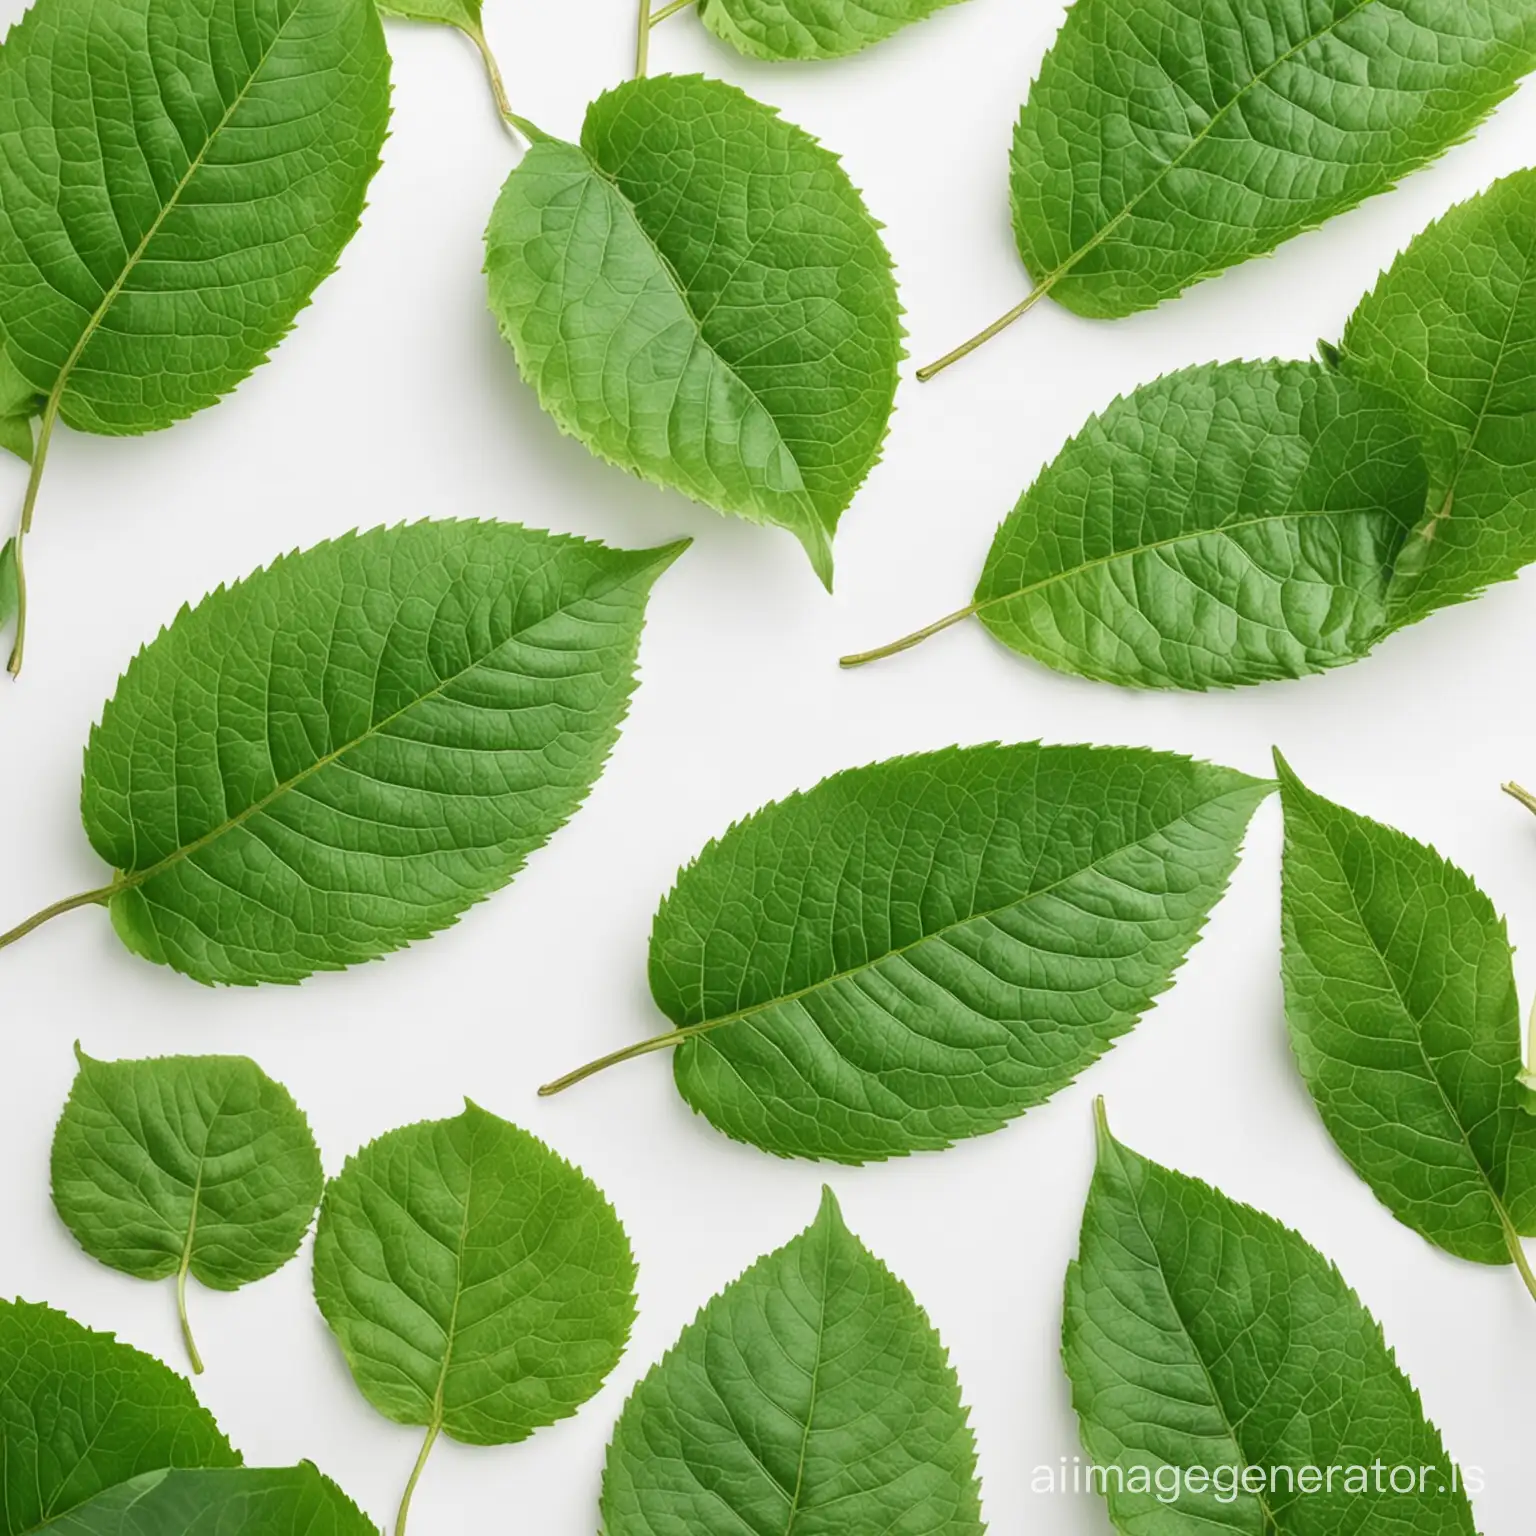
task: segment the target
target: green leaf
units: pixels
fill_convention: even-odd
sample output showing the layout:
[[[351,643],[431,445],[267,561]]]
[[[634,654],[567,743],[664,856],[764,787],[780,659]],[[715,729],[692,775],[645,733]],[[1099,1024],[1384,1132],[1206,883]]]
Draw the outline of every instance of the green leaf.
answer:
[[[393,1130],[362,1149],[327,1186],[317,1231],[314,1270],[315,1297],[360,1390],[380,1413],[398,1423],[425,1426],[428,1435],[402,1504],[401,1525],[426,1458],[439,1433],[475,1446],[514,1443],[573,1413],[599,1389],[622,1355],[635,1315],[635,1265],[626,1235],[607,1199],[590,1180],[527,1132],[469,1103],[459,1117]]]
[[[908,1533],[924,1536],[982,1536],[974,1444],[956,1377],[937,1333],[906,1287],[848,1231],[831,1190],[825,1190],[816,1222],[792,1242],[761,1259],[705,1306],[668,1354],[643,1379],[624,1408],[610,1446],[601,1494],[605,1536],[671,1536],[685,1532]]]
[[[839,520],[878,457],[892,409],[902,337],[891,260],[864,205],[835,156],[770,109],[726,84],[697,77],[659,77],[623,85],[589,107],[580,144],[536,141],[506,182],[486,231],[490,304],[524,375],[559,426],[602,458],[719,510],[787,529],[801,541],[824,583],[832,583],[831,541]]]
[[[16,617],[18,597],[18,580],[14,538],[0,544],[0,629]]]
[[[958,0],[699,0],[698,13],[709,30],[744,56],[772,60],[806,60],[839,58],[856,53],[949,6]]]
[[[1298,1063],[1331,1136],[1377,1196],[1400,1220],[1452,1254],[1484,1264],[1522,1263],[1517,1234],[1536,1235],[1536,1125],[1523,1084],[1519,1008],[1505,923],[1473,880],[1430,848],[1322,798],[1305,787],[1278,755],[1286,829],[1283,888],[1283,972],[1289,1028]]]
[[[287,1090],[242,1056],[175,1057],[107,1063],[90,1059],[76,1046],[80,1069],[54,1138],[51,1161],[53,1200],[59,1215],[88,1254],[113,1268],[150,1281],[176,1276],[181,1325],[195,1372],[202,1369],[186,1315],[185,1285],[188,1274],[216,1290],[231,1291],[272,1274],[294,1256],[314,1215],[324,1182],[320,1157],[307,1121]]]
[[[378,8],[383,14],[410,20],[448,25],[463,31],[473,37],[482,34],[482,0],[377,0]]]
[[[1027,745],[951,749],[846,771],[740,822],[683,871],[654,921],[650,959],[651,992],[676,1029],[548,1086],[552,1092],[615,1060],[675,1045],[675,1081],[684,1099],[726,1134],[774,1153],[854,1163],[936,1148],[995,1130],[1067,1085],[1127,1031],[1172,980],[1229,880],[1250,815],[1273,787],[1235,772],[1148,750]]]
[[[351,535],[284,558],[183,613],[131,663],[86,750],[82,817],[94,848],[117,872],[111,885],[50,908],[0,938],[0,947],[70,907],[107,901],[118,934],[132,951],[207,983],[289,982],[379,956],[449,925],[469,906],[503,886],[580,805],[613,745],[633,687],[635,659],[649,588],[687,543],[636,553],[507,524],[444,520]]]
[[[328,1479],[307,1463],[290,1469],[158,1470],[112,1489],[43,1527],[52,1536],[212,1536],[362,1536],[378,1536],[376,1526]]]
[[[183,1379],[153,1359],[46,1306],[0,1300],[0,1536],[24,1536],[118,1484],[163,1468],[236,1467],[240,1460]]]
[[[1393,616],[1400,625],[1414,622],[1440,607],[1475,597],[1492,583],[1508,580],[1536,557],[1536,283],[1536,171],[1523,171],[1457,208],[1414,240],[1355,313],[1343,339],[1341,365],[1348,374],[1394,389],[1414,413],[1431,471],[1427,510],[1399,560],[1392,587]]]
[[[1095,1486],[1105,1493],[1112,1523],[1124,1536],[1258,1536],[1381,1536],[1388,1531],[1423,1536],[1476,1536],[1472,1514],[1435,1429],[1371,1316],[1327,1259],[1292,1230],[1202,1183],[1146,1160],[1110,1137],[1100,1112],[1098,1163],[1085,1209],[1079,1254],[1067,1273],[1063,1357]],[[1393,1492],[1387,1473],[1411,1468],[1412,1490]]]

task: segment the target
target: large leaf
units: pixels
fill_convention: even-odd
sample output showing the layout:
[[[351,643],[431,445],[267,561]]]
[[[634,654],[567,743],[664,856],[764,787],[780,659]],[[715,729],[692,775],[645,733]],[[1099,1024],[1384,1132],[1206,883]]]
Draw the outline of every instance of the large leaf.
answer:
[[[1506,927],[1485,894],[1459,869],[1406,835],[1357,815],[1311,792],[1279,761],[1286,832],[1283,891],[1284,975],[1287,1018],[1298,1063],[1330,1133],[1346,1157],[1395,1216],[1439,1246],[1461,1257],[1488,1264],[1522,1263],[1517,1234],[1536,1235],[1536,1101],[1521,1081],[1521,1022]]]
[[[684,870],[657,915],[650,948],[652,994],[676,1030],[617,1056],[675,1045],[675,1080],[684,1099],[726,1134],[778,1154],[857,1162],[935,1148],[997,1129],[1068,1084],[1134,1024],[1172,979],[1225,888],[1251,815],[1273,786],[1230,770],[1146,750],[1028,745],[951,749],[844,772],[742,821]]]
[[[377,1527],[329,1480],[308,1463],[286,1469],[164,1470],[153,1472],[113,1488],[41,1528],[51,1536],[211,1536],[375,1536]]]
[[[182,1378],[148,1356],[45,1306],[0,1301],[0,1536],[24,1536],[122,1482],[166,1468],[236,1467],[240,1460]]]
[[[1536,171],[1523,171],[1459,207],[1415,239],[1352,317],[1344,338],[1340,364],[1349,375],[1382,383],[1399,394],[1414,413],[1430,465],[1428,510],[1399,560],[1392,592],[1394,619],[1409,624],[1439,607],[1473,598],[1491,583],[1507,580],[1536,558]]]
[[[54,1138],[51,1161],[53,1200],[59,1214],[86,1252],[114,1268],[150,1281],[175,1276],[183,1332],[194,1370],[202,1370],[187,1316],[184,1285],[189,1274],[212,1288],[229,1291],[272,1274],[293,1257],[312,1219],[324,1185],[320,1156],[306,1119],[287,1091],[247,1058],[217,1055],[98,1063],[76,1046],[80,1068]]]
[[[425,1458],[440,1433],[476,1446],[513,1443],[577,1411],[600,1387],[622,1355],[635,1314],[635,1265],[623,1227],[599,1188],[535,1137],[471,1104],[455,1119],[416,1124],[386,1134],[356,1153],[326,1189],[317,1231],[314,1270],[315,1296],[361,1391],[378,1411],[395,1422],[426,1427],[426,1443],[402,1504],[402,1523]]]
[[[982,1536],[974,1444],[956,1378],[937,1333],[906,1287],[848,1231],[830,1189],[812,1226],[782,1248],[762,1258],[706,1306],[626,1403],[609,1451],[601,1495],[605,1536],[681,1536],[686,1533],[794,1532],[799,1536],[888,1533],[910,1536]]]
[[[1284,1225],[1200,1182],[1146,1160],[1112,1139],[1100,1113],[1098,1164],[1084,1214],[1079,1255],[1067,1271],[1063,1356],[1094,1487],[1105,1493],[1113,1525],[1127,1536],[1398,1536],[1476,1536],[1471,1511],[1437,1433],[1370,1315],[1327,1259]]]
[[[745,56],[774,60],[832,59],[853,54],[952,4],[958,0],[699,0],[698,13],[708,29]]]
[[[490,304],[526,378],[561,428],[616,465],[716,508],[793,532],[829,586],[837,522],[880,454],[895,391],[901,331],[891,262],[870,215],[835,157],[800,129],[732,87],[698,77],[660,77],[621,86],[589,107],[580,145],[537,140],[506,182],[486,231]]]
[[[649,589],[685,544],[637,553],[506,524],[446,520],[351,535],[287,558],[183,612],[130,666],[88,744],[82,813],[93,847],[117,871],[109,886],[51,909],[0,939],[2,945],[68,906],[107,901],[118,933],[133,951],[207,983],[288,982],[378,956],[438,930],[510,879],[579,806],[611,750],[632,689],[635,658]]]

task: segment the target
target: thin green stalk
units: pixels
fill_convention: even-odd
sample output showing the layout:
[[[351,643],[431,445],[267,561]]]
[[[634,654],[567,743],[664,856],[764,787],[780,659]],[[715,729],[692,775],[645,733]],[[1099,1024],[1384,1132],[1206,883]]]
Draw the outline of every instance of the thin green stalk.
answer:
[[[71,897],[48,906],[4,934],[0,934],[0,949],[7,947],[54,918],[86,905],[106,905],[121,887],[120,881],[111,885]]]
[[[531,143],[550,137],[513,110],[502,73],[482,27],[475,25],[461,28],[476,47],[482,59],[497,109],[504,122]]]
[[[394,1536],[406,1536],[409,1511],[414,1493],[442,1427],[442,1418],[436,1415],[428,1429],[423,1445],[404,1491],[397,1515]]]
[[[1536,814],[1536,796],[1515,783],[1509,782],[1502,786],[1503,791]]]
[[[1505,1228],[1508,1247],[1514,1264],[1532,1297],[1536,1299],[1536,1275],[1533,1271],[1519,1236],[1507,1222]]]
[[[929,381],[947,368],[970,354],[999,334],[1025,315],[1049,292],[1059,274],[1053,276],[1041,282],[1025,300],[987,328],[937,361],[918,369],[916,377],[923,382]]]
[[[741,1015],[730,1016],[670,1031],[664,1034],[637,1043],[599,1058],[539,1088],[537,1096],[550,1098],[611,1067],[681,1044],[688,1040],[710,1032],[735,1019]]]
[[[650,0],[641,0],[637,32],[635,78],[640,79],[647,76],[650,34],[655,26],[695,4],[698,0],[672,0],[653,13],[650,8]]]
[[[59,407],[60,395],[57,386],[47,402],[42,415],[24,498],[19,528],[14,540],[14,558],[17,595],[15,640],[7,668],[13,677],[19,676],[23,663],[28,607],[24,557],[24,541],[31,528],[38,494]]]
[[[190,1256],[190,1236],[178,1271],[176,1288],[178,1315],[182,1334],[194,1375],[201,1375],[204,1371],[204,1364],[199,1352],[191,1329],[186,1300],[186,1288]]]
[[[855,668],[911,649],[929,638],[972,617],[979,609],[979,604],[973,603],[943,618],[896,641],[875,649],[842,657],[838,665],[845,669]]]

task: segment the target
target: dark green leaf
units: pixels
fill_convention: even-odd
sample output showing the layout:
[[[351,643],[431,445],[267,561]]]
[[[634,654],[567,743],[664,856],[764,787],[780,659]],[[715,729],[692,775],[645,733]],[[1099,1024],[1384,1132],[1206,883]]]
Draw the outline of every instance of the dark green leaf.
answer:
[[[956,2],[952,0],[699,0],[698,11],[707,28],[745,56],[774,60],[833,59],[853,54]]]

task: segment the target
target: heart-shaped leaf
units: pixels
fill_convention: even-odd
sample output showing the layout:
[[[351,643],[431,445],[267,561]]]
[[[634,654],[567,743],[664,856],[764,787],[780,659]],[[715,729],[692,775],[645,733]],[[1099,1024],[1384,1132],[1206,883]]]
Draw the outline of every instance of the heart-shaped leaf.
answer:
[[[924,1536],[982,1536],[973,1438],[954,1371],[930,1321],[903,1284],[848,1229],[829,1189],[816,1220],[802,1235],[761,1259],[705,1306],[668,1354],[643,1379],[623,1409],[609,1452],[601,1493],[605,1536],[657,1536],[674,1532],[920,1533]]]
[[[619,1052],[544,1089],[552,1093],[615,1061],[675,1045],[675,1082],[684,1099],[728,1135],[775,1153],[853,1163],[943,1147],[999,1128],[1071,1082],[1131,1027],[1172,980],[1226,886],[1252,813],[1274,786],[1227,769],[1149,750],[1027,745],[951,749],[847,771],[741,821],[684,870],[655,918],[650,951],[651,991],[674,1031]]]
[[[54,1138],[51,1163],[53,1199],[60,1216],[87,1254],[114,1268],[150,1281],[175,1276],[181,1329],[195,1373],[203,1369],[188,1320],[185,1291],[188,1274],[214,1289],[230,1291],[274,1273],[293,1257],[314,1216],[324,1182],[320,1156],[304,1115],[287,1091],[247,1058],[216,1055],[98,1063],[77,1048],[79,1071]]]
[[[661,77],[623,85],[589,107],[580,145],[540,138],[509,177],[492,214],[486,238],[490,304],[523,374],[558,425],[602,458],[724,512],[785,528],[801,541],[822,581],[831,586],[833,536],[843,512],[878,458],[891,412],[901,351],[900,314],[890,260],[874,223],[836,158],[800,129],[733,87],[698,77]]]
[[[839,58],[856,53],[939,11],[958,0],[699,0],[698,12],[707,29],[745,56],[770,60],[810,60]]]
[[[626,709],[649,588],[686,544],[637,553],[505,524],[442,520],[348,536],[282,560],[187,610],[132,662],[89,742],[81,800],[90,842],[116,873],[109,885],[51,907],[0,938],[0,947],[70,907],[104,903],[128,948],[205,983],[289,982],[379,956],[439,930],[500,886],[573,814],[600,773]]]

